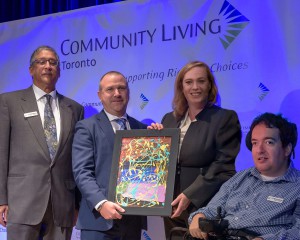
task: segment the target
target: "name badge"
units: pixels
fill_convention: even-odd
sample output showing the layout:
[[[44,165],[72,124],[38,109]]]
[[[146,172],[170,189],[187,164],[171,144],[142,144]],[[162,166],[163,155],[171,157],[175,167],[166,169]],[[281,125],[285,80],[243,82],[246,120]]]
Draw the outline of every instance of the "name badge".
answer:
[[[39,114],[37,113],[39,112],[36,111],[32,112],[24,113],[24,118],[28,118],[31,117],[36,116]]]
[[[271,196],[268,196],[267,200],[273,202],[282,203],[284,199],[282,198],[275,197]]]

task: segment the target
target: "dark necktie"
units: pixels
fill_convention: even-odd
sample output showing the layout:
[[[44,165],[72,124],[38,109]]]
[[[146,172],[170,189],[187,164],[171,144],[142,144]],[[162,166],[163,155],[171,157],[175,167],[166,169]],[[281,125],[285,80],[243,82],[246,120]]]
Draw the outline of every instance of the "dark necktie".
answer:
[[[52,96],[48,94],[44,96],[47,100],[44,111],[44,131],[50,155],[50,159],[51,157],[52,161],[56,153],[58,144],[57,141],[57,132],[56,127],[55,120],[51,106],[51,100]]]
[[[116,118],[118,119],[113,120],[117,122],[120,127],[120,130],[127,130],[126,123],[126,119],[122,118]]]

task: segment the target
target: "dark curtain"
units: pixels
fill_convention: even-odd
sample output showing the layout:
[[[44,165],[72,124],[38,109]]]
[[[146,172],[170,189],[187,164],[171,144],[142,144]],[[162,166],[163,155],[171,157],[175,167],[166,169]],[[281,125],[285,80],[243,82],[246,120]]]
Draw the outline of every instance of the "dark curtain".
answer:
[[[66,11],[80,8],[87,7],[109,3],[124,1],[125,0],[52,0],[54,1],[48,0],[0,0],[0,11],[1,13],[0,18],[0,22],[10,21],[49,14]]]

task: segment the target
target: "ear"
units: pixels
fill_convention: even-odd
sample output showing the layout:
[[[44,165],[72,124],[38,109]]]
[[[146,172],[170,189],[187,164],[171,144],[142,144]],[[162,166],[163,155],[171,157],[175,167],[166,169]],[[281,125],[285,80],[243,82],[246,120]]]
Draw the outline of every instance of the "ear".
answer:
[[[288,157],[291,153],[292,149],[292,145],[290,142],[285,148],[285,156]]]
[[[210,80],[209,83],[209,93],[212,89],[212,84]]]
[[[32,77],[33,75],[33,67],[31,65],[29,68],[29,72]]]
[[[100,100],[101,102],[101,93],[100,89],[97,93],[98,97]]]
[[[252,150],[252,146],[251,137],[252,133],[253,132],[249,131],[246,136],[245,141],[247,147],[251,152]]]
[[[61,70],[59,65],[57,70],[58,74],[58,78],[60,78],[60,76]]]

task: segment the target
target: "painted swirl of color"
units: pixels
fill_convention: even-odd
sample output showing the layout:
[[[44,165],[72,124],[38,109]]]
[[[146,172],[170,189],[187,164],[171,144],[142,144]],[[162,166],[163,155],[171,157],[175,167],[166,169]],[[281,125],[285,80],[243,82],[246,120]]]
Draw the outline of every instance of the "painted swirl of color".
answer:
[[[134,138],[123,138],[119,162],[119,167],[116,190],[116,202],[125,207],[163,207],[165,200],[166,186],[170,153],[171,139],[170,137],[136,137]]]

